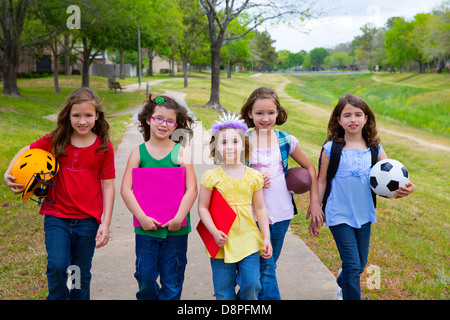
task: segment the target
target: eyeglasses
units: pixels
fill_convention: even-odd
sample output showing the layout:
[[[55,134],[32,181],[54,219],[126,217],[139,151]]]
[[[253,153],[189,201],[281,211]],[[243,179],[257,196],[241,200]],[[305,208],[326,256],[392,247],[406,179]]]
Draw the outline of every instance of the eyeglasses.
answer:
[[[177,125],[177,123],[176,122],[171,120],[167,120],[163,118],[159,117],[151,117],[155,122],[155,123],[159,124],[163,124],[165,121],[167,125],[169,127],[176,127]]]

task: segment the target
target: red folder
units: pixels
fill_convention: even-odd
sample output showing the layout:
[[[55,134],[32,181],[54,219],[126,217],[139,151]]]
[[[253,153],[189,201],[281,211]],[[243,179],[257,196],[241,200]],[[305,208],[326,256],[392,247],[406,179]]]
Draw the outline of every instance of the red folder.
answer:
[[[234,211],[228,204],[219,191],[214,187],[212,194],[210,202],[209,211],[211,215],[213,221],[216,227],[227,235],[237,215]],[[212,235],[205,226],[200,219],[200,221],[197,227],[197,230],[207,249],[213,260],[218,252],[220,248],[216,243]]]
[[[165,167],[161,168],[134,168],[132,172],[133,182],[133,192],[140,206],[146,215],[155,219],[163,225],[175,217],[185,193],[185,167]],[[133,216],[133,226],[141,226],[137,219]],[[186,219],[182,223],[182,227],[187,225]]]

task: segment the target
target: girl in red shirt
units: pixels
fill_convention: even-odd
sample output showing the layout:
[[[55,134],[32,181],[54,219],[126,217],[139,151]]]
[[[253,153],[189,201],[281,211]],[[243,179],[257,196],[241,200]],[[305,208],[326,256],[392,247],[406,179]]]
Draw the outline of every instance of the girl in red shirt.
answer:
[[[59,170],[53,180],[54,184],[48,186],[48,195],[40,210],[40,214],[45,215],[44,227],[46,248],[48,256],[47,274],[49,294],[47,299],[81,299],[86,300],[90,298],[90,272],[94,250],[107,244],[109,237],[109,228],[113,207],[115,190],[114,181],[115,176],[114,153],[109,137],[109,126],[98,98],[94,92],[87,88],[78,88],[71,93],[58,116],[56,129],[35,142],[21,149],[12,160],[4,176],[5,182],[15,195],[24,192],[24,186],[14,182],[15,177],[11,175],[12,166],[21,154],[31,149],[38,148],[52,153],[58,158]],[[74,282],[67,284],[67,273],[73,274]]]

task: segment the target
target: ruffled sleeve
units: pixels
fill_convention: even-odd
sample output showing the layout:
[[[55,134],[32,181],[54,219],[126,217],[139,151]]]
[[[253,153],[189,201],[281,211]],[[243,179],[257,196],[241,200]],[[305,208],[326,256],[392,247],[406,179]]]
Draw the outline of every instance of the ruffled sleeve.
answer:
[[[202,185],[207,189],[211,191],[212,191],[214,187],[216,187],[219,182],[219,179],[216,173],[211,169],[209,169],[204,172],[201,177],[201,185]]]
[[[298,140],[295,136],[291,135],[289,135],[290,141],[290,149],[289,154],[291,154],[295,149],[298,144],[299,141]]]
[[[323,147],[325,151],[328,158],[330,159],[331,149],[333,141],[329,141],[325,143]]]
[[[255,170],[252,171],[254,171],[253,174],[253,192],[254,192],[262,188],[264,184],[264,181],[262,176],[261,173]]]

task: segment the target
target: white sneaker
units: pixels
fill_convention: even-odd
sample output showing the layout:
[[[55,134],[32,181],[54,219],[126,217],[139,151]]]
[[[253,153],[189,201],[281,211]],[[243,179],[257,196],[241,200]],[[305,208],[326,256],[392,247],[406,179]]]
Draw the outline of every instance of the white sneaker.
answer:
[[[334,294],[334,300],[343,300],[342,291],[342,289],[338,284]],[[339,271],[338,278],[342,271],[342,267]]]

